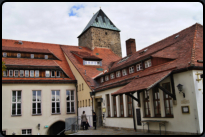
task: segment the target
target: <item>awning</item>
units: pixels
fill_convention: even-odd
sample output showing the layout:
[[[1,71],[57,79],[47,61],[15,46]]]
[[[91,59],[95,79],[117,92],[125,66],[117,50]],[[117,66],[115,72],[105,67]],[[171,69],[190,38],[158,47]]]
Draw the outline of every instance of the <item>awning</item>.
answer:
[[[111,94],[113,96],[114,96],[127,93],[135,92],[141,90],[148,90],[150,89],[163,80],[171,74],[171,70],[167,70],[169,71],[165,71],[146,76],[133,79],[131,82],[119,90]]]

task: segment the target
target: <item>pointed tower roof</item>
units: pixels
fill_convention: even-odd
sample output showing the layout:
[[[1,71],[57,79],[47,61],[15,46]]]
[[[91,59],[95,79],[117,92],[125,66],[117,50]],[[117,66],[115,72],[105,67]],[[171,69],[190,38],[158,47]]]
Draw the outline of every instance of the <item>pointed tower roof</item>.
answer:
[[[116,31],[120,31],[112,22],[101,9],[95,14],[94,14],[92,18],[82,32],[78,37],[78,38],[87,30],[91,27],[93,26],[94,27],[108,29]]]

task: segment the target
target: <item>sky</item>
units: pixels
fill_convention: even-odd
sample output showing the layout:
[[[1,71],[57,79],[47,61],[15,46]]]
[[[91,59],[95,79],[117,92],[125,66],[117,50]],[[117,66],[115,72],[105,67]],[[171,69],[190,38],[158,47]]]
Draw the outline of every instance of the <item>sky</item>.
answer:
[[[172,35],[196,23],[203,25],[203,5],[199,2],[126,2],[56,2],[7,2],[2,5],[2,39],[9,39],[27,41],[49,43],[67,45],[78,46],[78,37],[86,26],[94,14],[101,8],[104,12],[117,28],[121,30],[120,35],[122,53],[122,57],[126,57],[126,48],[125,41],[130,38],[134,38],[136,42],[136,50],[142,49],[167,37]]]

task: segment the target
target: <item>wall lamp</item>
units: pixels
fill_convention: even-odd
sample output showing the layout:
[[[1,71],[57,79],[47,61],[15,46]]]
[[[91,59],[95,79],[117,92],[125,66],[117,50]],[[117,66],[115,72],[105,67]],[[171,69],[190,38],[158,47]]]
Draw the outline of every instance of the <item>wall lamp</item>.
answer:
[[[181,91],[183,94],[184,99],[185,98],[185,94],[186,93],[182,92],[183,88],[183,85],[182,84],[178,84],[177,86],[180,94]]]

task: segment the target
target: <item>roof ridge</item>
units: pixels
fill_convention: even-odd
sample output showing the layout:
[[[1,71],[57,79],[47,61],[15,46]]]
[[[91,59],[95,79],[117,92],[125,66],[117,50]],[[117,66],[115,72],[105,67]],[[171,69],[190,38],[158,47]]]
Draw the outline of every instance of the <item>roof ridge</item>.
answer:
[[[189,65],[194,66],[195,65],[194,61],[195,57],[195,51],[196,39],[197,27],[198,29],[197,25],[198,27],[198,23],[195,24],[195,29],[193,41],[193,44],[191,56],[191,64]]]

